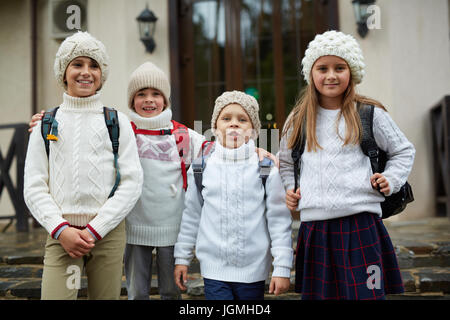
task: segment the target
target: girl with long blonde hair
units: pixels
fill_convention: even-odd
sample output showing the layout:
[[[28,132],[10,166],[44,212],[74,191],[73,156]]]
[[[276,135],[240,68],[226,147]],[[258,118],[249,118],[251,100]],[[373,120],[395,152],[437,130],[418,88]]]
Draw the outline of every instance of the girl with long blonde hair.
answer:
[[[335,31],[327,31],[310,42],[302,62],[304,75],[307,85],[287,120],[283,132],[280,145],[280,172],[286,191],[286,204],[291,211],[299,210],[301,219],[296,254],[296,274],[295,289],[305,299],[384,299],[387,293],[402,293],[404,289],[395,253],[389,236],[382,222],[382,212],[380,204],[385,197],[398,191],[405,182],[412,168],[415,152],[414,147],[396,125],[380,102],[356,93],[355,86],[360,83],[364,75],[364,65],[362,52],[354,37]],[[378,147],[387,152],[388,161],[384,171],[373,174],[369,159],[361,150],[362,127],[357,106],[361,104],[374,105],[373,134]],[[300,168],[299,188],[294,191],[295,179],[292,149],[303,141],[305,147],[298,164]]]

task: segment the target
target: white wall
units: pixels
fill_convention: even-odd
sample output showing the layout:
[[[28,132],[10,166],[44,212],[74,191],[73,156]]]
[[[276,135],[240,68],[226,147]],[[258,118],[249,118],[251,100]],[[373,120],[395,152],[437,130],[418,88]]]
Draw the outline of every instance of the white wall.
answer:
[[[103,90],[103,101],[108,105],[114,106],[123,111],[127,111],[127,85],[130,74],[141,64],[147,61],[151,61],[160,67],[167,74],[170,80],[169,47],[168,20],[168,1],[164,0],[153,1],[139,0],[132,1],[120,0],[91,0],[88,5],[89,11],[89,31],[104,43],[109,53],[111,66],[109,78]],[[147,2],[158,19],[155,34],[156,50],[151,54],[147,53],[143,44],[139,38],[138,24],[136,18],[145,7]]]
[[[112,106],[127,113],[127,85],[129,76],[135,68],[146,61],[152,61],[163,69],[170,79],[168,19],[168,0],[88,0],[88,31],[105,44],[110,58],[110,72],[109,77],[102,89],[102,99],[106,106]],[[8,1],[0,0],[0,7],[0,83],[0,95],[1,109],[0,124],[20,122],[29,122],[31,115],[31,59],[30,20],[31,12],[30,1],[26,0]],[[54,57],[62,41],[52,39],[50,31],[49,0],[38,0],[38,30],[37,34],[38,50],[37,64],[38,84],[38,110],[54,107],[61,103],[63,90],[56,82],[53,71]],[[147,3],[158,18],[155,35],[156,48],[153,54],[146,53],[145,48],[139,39],[138,25],[136,18],[145,7]],[[9,197],[5,188],[0,199],[0,215],[11,215],[13,211]],[[0,132],[0,146],[3,156],[7,152],[12,130]],[[11,175],[15,183],[14,166]]]
[[[341,31],[352,34],[360,42],[365,58],[366,66],[366,76],[359,88],[359,92],[379,100],[385,105],[393,118],[408,138],[416,146],[416,160],[409,180],[413,187],[415,201],[408,206],[406,213],[391,219],[413,219],[419,217],[431,216],[435,215],[433,180],[430,118],[429,114],[430,108],[444,96],[450,94],[450,53],[449,30],[449,0],[424,1],[420,0],[379,0],[375,2],[381,10],[381,29],[370,30],[366,38],[361,39],[356,31],[356,26],[350,1],[339,1],[340,25]]]
[[[105,44],[110,60],[110,72],[107,80],[102,89],[102,101],[108,106],[114,107],[127,113],[127,85],[130,74],[141,64],[147,61],[153,62],[166,72],[170,80],[168,17],[168,0],[153,1],[139,0],[88,0],[88,32]],[[39,104],[45,108],[58,104],[61,100],[63,89],[57,85],[53,74],[53,66],[54,58],[61,41],[51,39],[49,30],[48,1],[41,1],[39,30],[40,38],[39,56],[40,64],[39,75],[40,89]],[[155,34],[156,50],[151,54],[147,53],[144,46],[139,38],[138,24],[136,18],[145,7],[147,3],[158,19]]]

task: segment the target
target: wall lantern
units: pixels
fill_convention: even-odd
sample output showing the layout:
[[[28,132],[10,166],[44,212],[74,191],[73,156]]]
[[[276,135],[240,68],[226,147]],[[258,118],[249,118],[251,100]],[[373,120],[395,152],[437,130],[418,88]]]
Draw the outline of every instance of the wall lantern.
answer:
[[[370,15],[367,10],[369,6],[375,3],[375,0],[353,0],[352,3],[354,10],[356,20],[357,24],[357,30],[359,35],[363,38],[367,35],[368,31],[367,23],[367,19]]]
[[[157,18],[152,11],[148,9],[148,4],[146,7],[140,14],[136,19],[138,22],[139,27],[140,39],[144,44],[147,52],[152,53],[156,46],[154,39],[154,35]]]

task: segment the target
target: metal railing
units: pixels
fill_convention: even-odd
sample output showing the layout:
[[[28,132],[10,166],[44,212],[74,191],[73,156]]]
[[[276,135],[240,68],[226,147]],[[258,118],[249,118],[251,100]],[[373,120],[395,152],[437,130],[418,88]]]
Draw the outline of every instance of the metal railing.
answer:
[[[438,216],[446,216],[450,218],[450,95],[447,95],[436,105],[431,110],[431,116],[433,151],[433,157],[434,179],[436,212]]]
[[[0,219],[10,219],[9,223],[2,229],[3,233],[13,222],[16,218],[16,230],[20,232],[28,232],[28,222],[29,212],[27,206],[25,205],[23,193],[24,181],[24,167],[29,135],[27,131],[29,125],[25,123],[14,124],[0,125],[0,130],[9,129],[15,129],[6,155],[5,157],[0,147],[0,199],[5,187],[9,195],[16,214],[9,216],[0,216]],[[10,171],[14,158],[16,159],[16,185],[14,185],[10,175]]]

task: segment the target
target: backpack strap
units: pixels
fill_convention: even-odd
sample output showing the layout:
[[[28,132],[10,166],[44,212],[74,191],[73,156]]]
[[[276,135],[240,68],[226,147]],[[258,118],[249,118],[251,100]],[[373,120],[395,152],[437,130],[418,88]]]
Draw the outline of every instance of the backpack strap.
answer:
[[[375,140],[373,133],[373,126],[374,106],[362,104],[358,102],[357,105],[357,110],[358,110],[363,131],[360,145],[362,150],[365,155],[369,157],[373,173],[380,172],[379,160],[380,152]]]
[[[131,121],[131,123],[133,130],[135,134],[152,135],[171,135],[173,130],[174,129],[168,129],[152,130],[142,129],[138,129],[135,123]]]
[[[306,121],[304,121],[303,125],[302,132],[299,138],[300,138],[292,150],[292,151],[291,155],[294,163],[294,193],[295,193],[299,186],[298,185],[299,176],[300,172],[300,160],[305,148],[306,140]]]
[[[41,134],[44,141],[47,157],[48,159],[49,155],[49,144],[50,140],[54,141],[58,141],[57,135],[58,137],[58,123],[55,118],[57,112],[59,108],[59,106],[54,108],[53,108],[46,111],[42,119],[41,128]]]
[[[115,183],[108,197],[109,198],[113,196],[120,182],[121,177],[120,175],[118,162],[119,140],[119,135],[120,135],[118,114],[116,109],[105,107],[103,109],[106,124],[109,134],[112,145],[113,152],[114,158],[114,166],[116,174]]]
[[[262,161],[259,162],[259,169],[260,177],[262,180],[262,182],[265,190],[265,188],[267,179],[270,173],[271,169],[273,165],[273,161],[269,158],[265,157]]]
[[[189,154],[190,145],[188,128],[184,125],[173,120],[172,119],[173,127],[171,132],[174,136],[178,151],[181,161],[181,166],[183,181],[183,187],[186,192],[187,186],[187,172],[186,160]]]
[[[261,179],[264,189],[264,198],[265,200],[267,196],[266,193],[266,182],[271,170],[273,165],[273,161],[269,158],[265,157],[262,161],[259,161],[259,171],[260,175],[259,176]]]
[[[173,129],[148,130],[144,129],[138,129],[135,123],[131,122],[132,127],[135,134],[152,135],[174,135],[175,140],[181,161],[181,168],[183,180],[183,188],[186,192],[187,186],[187,171],[188,167],[186,164],[186,160],[189,155],[190,144],[190,140],[188,128],[184,125],[173,120],[171,120],[173,125]]]
[[[214,141],[204,141],[201,147],[201,156],[200,156],[192,161],[192,166],[194,177],[195,182],[197,189],[200,202],[201,202],[202,207],[204,202],[202,194],[203,187],[202,181],[203,177],[203,173],[206,166],[206,162],[209,157],[214,149]]]

